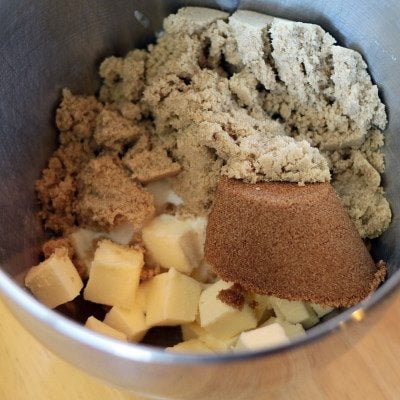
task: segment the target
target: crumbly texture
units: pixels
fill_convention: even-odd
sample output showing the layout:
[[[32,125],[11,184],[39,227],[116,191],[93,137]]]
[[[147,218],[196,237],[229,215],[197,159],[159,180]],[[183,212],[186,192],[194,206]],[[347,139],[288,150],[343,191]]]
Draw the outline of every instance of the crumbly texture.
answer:
[[[155,215],[154,198],[138,184],[129,177],[126,172],[115,159],[107,155],[105,155],[91,160],[82,170],[77,177],[77,189],[78,193],[76,209],[79,224],[101,230],[106,230],[118,225],[128,223],[132,223],[138,230]]]
[[[146,128],[143,126],[130,124],[130,121],[125,118],[119,113],[111,110],[103,109],[97,117],[94,135],[94,140],[99,147],[120,153],[121,153],[126,145],[134,143],[139,138],[146,132]]]
[[[48,258],[59,248],[67,249],[67,253],[69,258],[71,259],[73,258],[75,254],[74,249],[68,238],[56,238],[54,239],[50,239],[45,242],[42,247],[42,251],[44,256],[46,259]]]
[[[131,172],[133,178],[144,184],[147,184],[162,179],[178,175],[181,170],[181,167],[179,163],[172,160],[168,155],[166,149],[160,146],[152,146],[147,136],[143,136],[141,141],[140,141],[127,152],[123,159],[123,163]]]
[[[283,20],[241,9],[230,16],[217,10],[186,7],[165,19],[163,35],[145,50],[133,50],[124,57],[109,57],[101,63],[99,72],[103,82],[97,99],[91,96],[74,96],[66,89],[55,119],[60,132],[60,146],[51,159],[36,187],[42,208],[40,214],[48,228],[62,235],[76,225],[107,227],[118,221],[131,220],[140,225],[151,212],[150,200],[142,193],[147,182],[169,177],[173,188],[184,201],[177,211],[182,214],[207,215],[211,208],[220,175],[253,183],[264,181],[288,181],[302,185],[312,182],[331,182],[362,238],[376,238],[387,228],[391,218],[391,211],[380,182],[380,175],[384,169],[382,129],[386,126],[385,108],[379,99],[377,87],[371,83],[365,63],[357,52],[336,45],[334,39],[319,26]],[[113,166],[112,173],[117,182],[97,175],[105,156]],[[128,188],[123,193],[132,197],[138,206],[117,195],[117,186],[123,184]],[[111,200],[117,203],[107,207],[105,203]],[[85,189],[85,182],[89,182],[90,189]]]
[[[242,310],[245,303],[245,297],[244,290],[240,284],[236,283],[229,288],[221,290],[216,297],[224,303],[230,306],[239,310]]]
[[[44,220],[46,228],[59,233],[67,232],[72,229],[76,222],[76,216],[74,206],[76,195],[76,177],[81,169],[93,156],[96,147],[93,138],[97,117],[104,106],[93,96],[74,96],[69,90],[65,89],[61,103],[56,113],[56,125],[60,132],[59,139],[59,146],[50,159],[47,166],[42,173],[42,177],[36,183],[36,188],[41,206],[40,216]]]

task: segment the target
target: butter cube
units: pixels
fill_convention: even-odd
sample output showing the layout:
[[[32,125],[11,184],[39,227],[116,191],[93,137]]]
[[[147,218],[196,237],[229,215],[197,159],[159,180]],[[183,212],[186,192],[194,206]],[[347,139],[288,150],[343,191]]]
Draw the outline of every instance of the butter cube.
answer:
[[[217,297],[220,291],[231,287],[233,284],[219,280],[203,291],[200,297],[199,306],[200,324],[207,332],[216,337],[222,339],[228,339],[238,334],[243,331],[257,327],[257,321],[253,312],[248,304],[244,304],[242,311],[222,302]]]
[[[233,337],[228,339],[221,339],[217,338],[210,334],[196,322],[187,324],[181,325],[182,335],[183,340],[186,341],[193,339],[198,339],[203,342],[206,346],[217,353],[229,351],[232,346],[237,342],[238,336]]]
[[[281,325],[277,323],[273,323],[273,324],[245,332],[242,332],[239,337],[238,341],[235,347],[235,351],[250,350],[256,350],[279,345],[284,344],[289,342],[289,338],[284,330]]]
[[[129,340],[138,342],[142,340],[146,333],[148,329],[145,319],[145,314],[141,309],[134,306],[130,309],[126,309],[116,306],[115,306],[105,315],[104,323],[113,328],[125,334]]]
[[[192,339],[196,339],[203,336],[207,335],[207,331],[203,328],[196,322],[191,322],[193,323],[185,324],[181,325],[182,337],[184,341],[186,341]]]
[[[38,265],[31,268],[25,278],[25,284],[37,299],[50,308],[54,308],[62,304],[70,301],[77,297],[83,287],[83,283],[75,267],[69,258],[67,249],[63,248],[58,248],[49,258]]]
[[[312,303],[308,303],[320,319],[335,309],[332,307],[325,307],[318,304]]]
[[[203,251],[201,245],[201,238],[193,225],[192,221],[181,220],[171,215],[163,214],[153,219],[142,231],[142,236],[145,246],[149,251],[154,261],[162,267],[169,269],[174,268],[179,271],[188,274],[201,263]]]
[[[101,238],[107,238],[118,244],[125,245],[129,244],[133,237],[134,233],[134,228],[132,224],[122,224],[124,225],[117,226],[109,232],[94,231],[92,230],[80,228],[76,230],[69,235],[69,239],[81,264],[84,266],[88,275],[95,252],[96,241]]]
[[[179,343],[176,345],[172,347],[168,347],[164,350],[171,352],[197,353],[213,353],[213,351],[209,348],[201,341],[198,339],[190,339],[190,340]]]
[[[112,337],[116,339],[125,340],[126,342],[127,338],[126,335],[123,333],[109,326],[92,316],[87,319],[87,320],[85,324],[86,327],[92,330],[102,334],[105,335]]]
[[[198,240],[198,247],[200,254],[200,258],[203,259],[204,257],[204,249],[206,237],[207,218],[203,217],[197,217],[195,218],[189,218],[186,220],[187,222],[197,234]]]
[[[189,277],[172,268],[167,273],[159,274],[150,280],[150,286],[147,297],[147,304],[146,323],[150,326],[172,326],[192,322],[195,320],[201,289],[201,284]]]
[[[143,253],[139,250],[119,245],[107,240],[103,240],[99,244],[94,257],[90,271],[88,282],[84,291],[84,298],[93,302],[108,305],[129,308],[132,306],[139,283],[141,270],[143,266]]]
[[[299,301],[290,301],[285,299],[281,299],[274,297],[270,297],[269,299],[275,311],[276,315],[289,322],[293,324],[300,323],[307,329],[311,327],[319,322],[317,315],[309,305],[303,302]]]
[[[226,339],[220,339],[215,337],[210,334],[209,334],[199,337],[199,341],[200,339],[206,346],[212,350],[217,353],[225,353],[231,351],[235,345],[238,339],[239,335]]]
[[[269,296],[263,295],[255,294],[251,297],[256,303],[254,310],[254,311],[258,324],[262,324],[274,315],[274,311],[271,304],[270,305]]]
[[[294,324],[289,323],[289,322],[276,317],[272,317],[262,325],[260,326],[267,326],[272,324],[277,323],[283,328],[289,338],[292,339],[299,336],[303,336],[306,334],[304,329],[302,325],[300,323]]]
[[[134,306],[137,307],[145,313],[146,313],[147,309],[147,305],[148,293],[151,285],[150,284],[151,281],[145,281],[139,285],[138,290],[137,288],[134,304]]]

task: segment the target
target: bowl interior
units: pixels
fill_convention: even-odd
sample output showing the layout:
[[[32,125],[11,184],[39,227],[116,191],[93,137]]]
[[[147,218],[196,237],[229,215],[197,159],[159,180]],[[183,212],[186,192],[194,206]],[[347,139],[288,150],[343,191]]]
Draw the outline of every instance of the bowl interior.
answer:
[[[231,11],[238,7],[296,20],[317,23],[327,30],[342,44],[361,52],[368,64],[373,78],[380,88],[380,94],[388,109],[389,123],[386,132],[386,159],[387,171],[384,177],[386,190],[394,215],[390,229],[372,244],[374,257],[385,259],[388,263],[390,281],[397,269],[400,248],[394,239],[400,234],[400,222],[397,216],[400,205],[396,200],[400,193],[400,180],[397,173],[400,167],[400,116],[397,112],[400,100],[400,43],[397,39],[399,27],[400,5],[396,0],[359,2],[312,0],[231,1],[227,0],[193,1],[140,1],[120,0],[116,3],[105,0],[86,2],[75,0],[60,3],[47,0],[34,4],[28,1],[0,2],[0,118],[0,260],[1,268],[20,284],[23,272],[37,261],[40,245],[43,240],[43,230],[36,215],[37,209],[34,184],[56,144],[56,132],[54,124],[54,113],[62,88],[68,87],[75,93],[94,94],[99,86],[97,70],[100,61],[108,55],[123,55],[130,49],[144,46],[153,40],[165,16],[184,5],[210,6]]]

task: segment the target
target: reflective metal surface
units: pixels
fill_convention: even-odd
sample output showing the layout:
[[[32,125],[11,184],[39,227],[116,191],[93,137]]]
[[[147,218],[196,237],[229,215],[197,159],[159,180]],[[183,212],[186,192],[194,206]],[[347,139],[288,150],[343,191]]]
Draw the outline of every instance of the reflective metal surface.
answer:
[[[259,399],[316,368],[320,368],[354,344],[379,316],[379,310],[396,290],[400,280],[398,269],[400,246],[395,244],[400,228],[398,216],[400,188],[398,173],[400,165],[400,115],[397,111],[400,107],[400,40],[400,4],[396,0],[380,1],[299,0],[239,1],[153,1],[105,0],[53,2],[49,0],[36,1],[0,1],[0,294],[14,314],[29,331],[54,352],[78,367],[111,383],[135,392],[160,398],[189,399]],[[19,282],[22,270],[36,262],[42,232],[35,216],[35,200],[33,184],[55,145],[54,112],[61,89],[67,86],[77,93],[94,93],[98,86],[96,70],[101,59],[112,54],[122,55],[133,47],[142,46],[152,40],[164,17],[183,5],[201,5],[232,10],[236,8],[250,9],[288,18],[318,23],[333,34],[340,43],[361,51],[368,62],[373,76],[389,109],[386,154],[387,163],[386,188],[394,213],[394,220],[388,232],[374,244],[374,253],[388,261],[391,277],[371,298],[311,330],[307,338],[271,351],[244,354],[194,357],[170,354],[143,346],[120,343],[97,335],[43,307],[14,282]]]

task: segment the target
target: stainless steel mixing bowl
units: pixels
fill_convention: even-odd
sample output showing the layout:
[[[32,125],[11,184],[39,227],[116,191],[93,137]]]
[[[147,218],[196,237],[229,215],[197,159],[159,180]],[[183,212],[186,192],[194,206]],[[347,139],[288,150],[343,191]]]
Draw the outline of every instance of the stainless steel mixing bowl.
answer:
[[[78,367],[117,386],[139,393],[161,398],[190,399],[263,399],[266,393],[291,382],[303,373],[322,366],[354,343],[379,317],[379,309],[395,292],[400,282],[399,259],[400,246],[395,243],[400,231],[398,214],[400,189],[399,169],[400,157],[400,103],[400,2],[396,0],[330,0],[297,0],[239,1],[221,0],[197,1],[71,0],[60,2],[51,1],[1,0],[0,8],[0,294],[15,316],[31,333],[56,354]],[[384,179],[394,215],[391,227],[373,246],[374,255],[388,260],[390,279],[369,299],[312,329],[306,337],[280,348],[241,355],[197,356],[170,354],[149,347],[119,342],[97,335],[41,305],[21,288],[21,278],[25,269],[35,263],[43,234],[35,214],[36,209],[33,185],[55,145],[54,111],[62,88],[67,86],[77,93],[94,93],[99,84],[96,69],[101,59],[112,54],[122,55],[132,48],[145,45],[152,40],[164,17],[184,5],[201,5],[233,11],[236,7],[249,9],[287,18],[320,24],[337,38],[340,44],[359,50],[367,61],[389,111],[386,148],[387,173]]]

